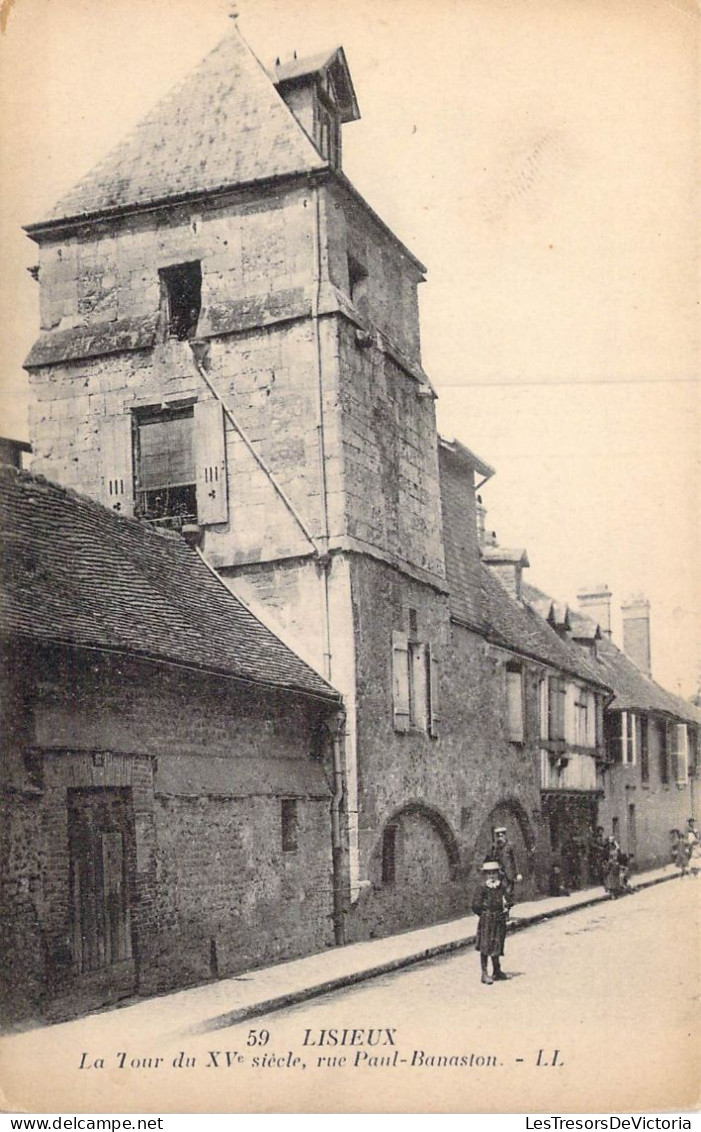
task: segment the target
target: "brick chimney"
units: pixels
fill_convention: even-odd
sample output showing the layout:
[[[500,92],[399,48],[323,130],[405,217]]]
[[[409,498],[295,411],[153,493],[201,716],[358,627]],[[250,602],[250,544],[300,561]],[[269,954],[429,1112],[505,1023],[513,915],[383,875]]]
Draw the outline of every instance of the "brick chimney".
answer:
[[[581,589],[577,592],[577,601],[580,611],[586,616],[594,620],[598,623],[602,633],[610,638],[612,633],[611,626],[611,604],[612,594],[605,582]]]
[[[651,677],[650,603],[644,595],[634,595],[621,605],[623,629],[623,650],[629,658],[646,676]]]

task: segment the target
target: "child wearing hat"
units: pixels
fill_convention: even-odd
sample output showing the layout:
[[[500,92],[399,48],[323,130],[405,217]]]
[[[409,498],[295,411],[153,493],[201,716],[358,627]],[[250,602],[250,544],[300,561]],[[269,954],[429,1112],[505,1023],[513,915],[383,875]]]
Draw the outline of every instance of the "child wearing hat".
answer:
[[[474,913],[479,916],[475,947],[480,953],[482,983],[490,985],[496,980],[504,980],[507,976],[501,971],[500,958],[504,952],[507,919],[509,904],[502,878],[499,862],[488,859],[482,866],[482,884],[475,894],[472,907]],[[488,960],[492,957],[493,977],[488,974]]]

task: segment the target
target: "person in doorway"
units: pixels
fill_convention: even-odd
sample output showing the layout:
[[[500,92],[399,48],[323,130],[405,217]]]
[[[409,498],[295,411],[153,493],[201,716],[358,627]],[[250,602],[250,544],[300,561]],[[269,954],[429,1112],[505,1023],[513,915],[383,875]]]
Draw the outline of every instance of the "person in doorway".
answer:
[[[606,839],[604,835],[604,828],[598,825],[591,837],[589,847],[589,878],[591,883],[596,884],[603,884],[604,873],[607,856],[607,852]]]
[[[481,974],[481,983],[489,985],[496,980],[503,980],[507,978],[501,968],[500,959],[503,955],[509,906],[501,873],[500,863],[495,860],[486,860],[482,866],[482,883],[474,895],[472,910],[479,917],[476,937],[475,948],[480,954]],[[493,972],[491,977],[488,970],[488,961],[491,957]]]
[[[572,892],[580,888],[581,863],[580,844],[574,835],[570,835],[566,840],[562,849],[562,855],[564,871],[564,882],[566,887]]]
[[[497,861],[504,890],[508,903],[509,909],[514,904],[515,900],[514,894],[515,884],[522,881],[522,876],[518,869],[513,848],[508,840],[506,827],[495,827],[493,833],[493,843],[489,860]]]

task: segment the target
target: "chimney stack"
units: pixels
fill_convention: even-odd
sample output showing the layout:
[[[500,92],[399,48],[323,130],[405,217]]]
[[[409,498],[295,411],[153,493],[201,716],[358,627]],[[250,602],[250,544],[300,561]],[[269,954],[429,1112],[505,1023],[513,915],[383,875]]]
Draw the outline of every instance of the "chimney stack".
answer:
[[[625,653],[647,678],[651,676],[650,603],[644,595],[634,595],[621,605],[623,628],[623,648]]]
[[[584,615],[597,621],[603,634],[610,638],[612,634],[611,625],[611,604],[612,594],[605,583],[585,587],[577,592],[577,602],[580,610]]]
[[[506,549],[490,544],[483,549],[483,562],[498,579],[508,592],[517,600],[521,599],[522,570],[530,565],[525,549]]]

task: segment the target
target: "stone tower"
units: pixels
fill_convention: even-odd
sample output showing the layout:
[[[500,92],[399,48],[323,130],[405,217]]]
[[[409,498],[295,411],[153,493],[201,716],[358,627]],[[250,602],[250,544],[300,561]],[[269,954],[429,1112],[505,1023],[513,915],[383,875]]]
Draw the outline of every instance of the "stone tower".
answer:
[[[264,69],[235,29],[114,151],[58,203],[48,218],[26,229],[40,249],[41,332],[27,360],[35,401],[31,422],[34,470],[88,493],[123,515],[166,526],[199,525],[201,551],[232,589],[343,692],[347,711],[343,801],[350,890],[353,902],[372,873],[393,868],[392,836],[378,843],[378,831],[406,801],[431,794],[429,758],[438,733],[437,688],[439,656],[448,631],[434,393],[421,367],[417,291],[425,270],[358,194],[342,171],[342,126],[360,117],[343,49]]]

